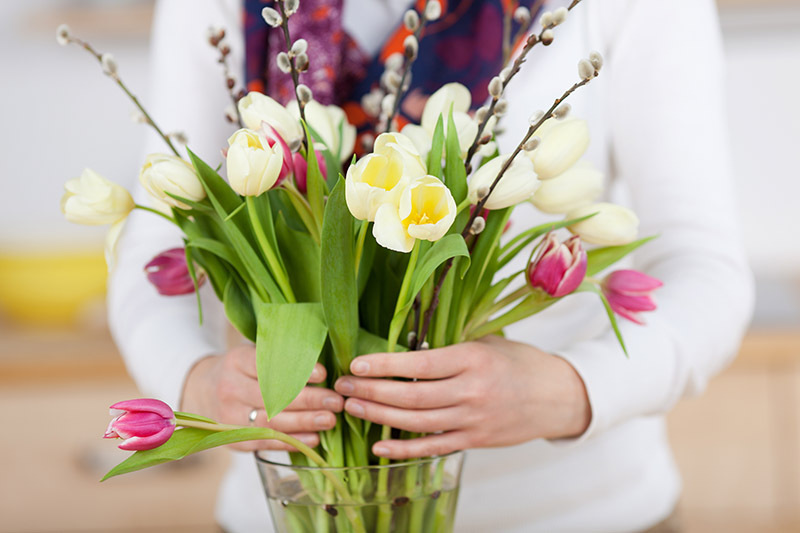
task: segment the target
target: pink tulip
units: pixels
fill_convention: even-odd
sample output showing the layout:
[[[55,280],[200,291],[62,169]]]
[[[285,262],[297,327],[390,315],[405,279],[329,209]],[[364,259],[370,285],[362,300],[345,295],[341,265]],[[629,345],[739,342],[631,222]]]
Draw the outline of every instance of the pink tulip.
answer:
[[[293,156],[294,160],[295,182],[300,191],[305,194],[307,191],[307,160],[299,153],[295,153]],[[327,169],[324,157],[321,152],[315,150],[315,154],[317,158],[318,165],[323,176],[323,178],[327,179]]]
[[[556,236],[551,232],[546,235],[535,260],[529,265],[527,274],[529,282],[533,287],[542,289],[551,296],[556,298],[564,296],[574,291],[581,283],[585,276],[587,268],[587,256],[581,245],[579,237],[574,236],[563,243],[559,242]]]
[[[110,407],[112,416],[122,411],[122,413],[111,421],[103,437],[124,439],[123,443],[119,445],[120,449],[131,451],[146,450],[153,449],[167,442],[175,430],[176,422],[172,409],[164,402],[154,399],[135,399],[116,403]]]
[[[271,126],[265,122],[262,122],[262,129],[269,144],[272,148],[276,143],[280,144],[283,156],[281,170],[278,178],[273,188],[278,187],[288,175],[295,173],[295,158],[296,154],[293,155],[289,146],[280,134]]]
[[[635,270],[618,270],[608,275],[602,282],[602,290],[612,309],[615,313],[637,324],[644,325],[644,321],[640,316],[640,312],[656,310],[656,304],[652,296],[652,292],[663,285],[662,281]]]
[[[151,260],[145,267],[148,279],[161,295],[170,296],[194,293],[195,287],[188,270],[184,248],[174,248],[163,252]],[[197,281],[199,287],[205,280],[205,276],[200,270]]]

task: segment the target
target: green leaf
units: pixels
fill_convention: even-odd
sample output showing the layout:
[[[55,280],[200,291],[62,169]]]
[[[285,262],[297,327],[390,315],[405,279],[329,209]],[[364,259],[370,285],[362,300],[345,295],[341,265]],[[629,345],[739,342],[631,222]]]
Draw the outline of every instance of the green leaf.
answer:
[[[330,150],[330,147],[325,146],[324,140],[320,134],[309,124],[307,124],[309,130],[315,142],[324,146],[324,149],[317,149],[322,154],[325,161],[327,181],[328,187],[335,186],[335,184],[338,180],[341,169],[339,153],[335,154]],[[340,122],[338,139],[342,139],[343,125],[344,120]]]
[[[442,177],[442,152],[444,145],[444,133],[443,116],[440,115],[436,124],[432,141],[431,149],[428,155],[427,168],[428,174],[440,178]]]
[[[317,159],[314,152],[312,137],[309,131],[306,123],[302,123],[305,130],[308,143],[306,155],[307,167],[307,196],[313,214],[317,221],[322,220],[324,209],[325,182],[319,168]]]
[[[211,419],[198,414],[182,412],[175,411],[174,414],[177,420],[189,420],[205,422],[210,423],[217,424],[217,422]],[[181,425],[179,421],[178,425]]]
[[[290,273],[289,280],[297,300],[303,302],[319,302],[321,298],[320,273],[320,247],[313,240],[308,233],[291,228],[281,212],[275,223],[276,234],[278,239],[280,254],[286,266],[286,271]]]
[[[268,437],[275,432],[267,428],[253,427],[242,428],[222,431],[214,431],[196,428],[185,428],[177,429],[166,443],[155,449],[135,452],[108,472],[100,481],[104,481],[112,477],[184,458],[185,456],[212,448],[233,443]]]
[[[618,323],[616,316],[608,301],[600,288],[593,283],[584,281],[576,291],[585,292],[593,292],[598,295],[602,302],[605,309],[611,325],[617,339],[626,357],[629,358],[629,356]]]
[[[359,329],[357,347],[357,354],[362,355],[376,353],[385,353],[388,347],[388,343],[387,339],[381,337],[373,334],[363,329]],[[400,352],[407,351],[407,348],[401,346],[397,346],[394,352]]]
[[[201,296],[200,297],[198,278],[194,264],[194,260],[191,247],[185,246],[184,250],[187,267],[188,272],[193,283],[197,303],[199,324],[203,325],[203,316]]]
[[[358,311],[358,290],[355,270],[354,229],[354,219],[347,206],[345,199],[345,182],[341,179],[329,196],[323,220],[320,259],[320,276],[322,292],[322,305],[335,355],[340,371],[346,372],[353,357],[358,335],[359,322]]]
[[[253,301],[257,320],[256,358],[258,379],[268,417],[272,418],[283,410],[300,392],[305,386],[317,361],[326,339],[328,331],[320,304],[314,303],[276,304]]]
[[[467,189],[466,172],[464,162],[461,157],[461,150],[458,135],[453,118],[452,106],[451,106],[447,132],[444,177],[444,182],[450,190],[454,198],[456,204],[460,204],[467,196]],[[462,227],[463,223],[457,227]]]
[[[230,213],[236,209],[242,202],[241,198],[219,174],[187,148],[191,161],[204,188],[214,208],[223,219]]]
[[[255,315],[249,295],[240,287],[239,282],[236,278],[231,277],[226,285],[223,300],[225,312],[232,325],[245,337],[254,342],[256,341],[257,324]]]
[[[460,234],[451,234],[444,237],[432,245],[417,265],[412,276],[410,286],[404,302],[398,302],[398,311],[394,314],[390,326],[390,332],[399,332],[401,325],[406,319],[414,300],[425,284],[438,267],[449,259],[456,257],[463,257],[462,261],[468,261],[470,256],[469,251],[463,238]]]
[[[174,199],[187,205],[193,210],[207,215],[214,213],[214,209],[209,205],[205,203],[196,202],[177,195],[173,194],[169,192],[165,191],[165,193]]]
[[[587,276],[592,276],[604,270],[644,244],[656,238],[656,236],[650,236],[625,245],[611,246],[593,249],[587,252]]]

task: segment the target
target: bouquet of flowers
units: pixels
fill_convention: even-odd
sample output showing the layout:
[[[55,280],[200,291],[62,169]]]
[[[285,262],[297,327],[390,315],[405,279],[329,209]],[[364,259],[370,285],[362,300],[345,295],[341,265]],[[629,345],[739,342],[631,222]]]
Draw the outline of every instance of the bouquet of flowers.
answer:
[[[579,3],[540,15],[541,32],[517,35],[518,51],[511,62],[512,35],[505,31],[507,66],[488,83],[489,101],[472,114],[470,90],[456,82],[445,85],[427,100],[420,124],[407,124],[398,132],[397,114],[426,24],[441,15],[438,0],[430,0],[423,11],[408,10],[403,20],[409,32],[401,56],[388,60],[382,84],[369,95],[376,133],[367,154],[352,156],[357,134],[339,107],[319,105],[299,77],[310,65],[306,41],[292,40],[287,21],[299,8],[297,0],[279,0],[262,12],[266,24],[284,31],[286,50],[276,55],[277,66],[293,79],[296,101],[285,107],[262,93],[235,93],[233,78],[225,76],[236,107],[230,118],[242,127],[231,135],[224,151],[227,180],[187,148],[187,158],[175,147],[181,136],[164,133],[122,81],[112,55],[99,53],[63,26],[57,31],[60,44],[77,43],[97,58],[105,72],[131,97],[145,121],[162,136],[171,153],[149,155],[139,177],[152,199],[151,206],[136,205],[127,191],[90,170],[67,183],[61,209],[71,222],[110,225],[108,263],[113,261],[113,245],[130,210],[143,208],[181,228],[185,247],[166,251],[146,265],[147,276],[162,295],[190,294],[207,281],[223,304],[229,321],[256,346],[258,379],[268,417],[279,414],[305,386],[317,361],[323,363],[331,380],[350,373],[353,357],[374,352],[400,352],[438,348],[501,333],[504,327],[534,315],[574,292],[591,291],[601,299],[624,352],[615,314],[640,323],[638,312],[655,309],[649,293],[661,283],[638,272],[621,269],[601,279],[595,277],[649,239],[636,240],[637,216],[622,206],[593,202],[601,192],[601,175],[581,158],[589,143],[586,122],[569,116],[568,97],[599,75],[603,59],[596,52],[578,62],[578,79],[544,111],[532,113],[529,128],[511,153],[500,154],[493,135],[507,107],[504,92],[536,45],[550,45],[555,29]],[[215,446],[251,439],[277,439],[294,447],[292,479],[263,475],[277,526],[295,531],[449,531],[454,513],[459,469],[451,470],[452,456],[409,463],[401,476],[389,461],[371,453],[377,440],[420,436],[342,414],[334,429],[324,432],[316,449],[269,428],[225,425],[195,414],[176,412],[160,401],[143,399],[113,405],[122,412],[111,423],[105,436],[125,439],[120,448],[136,452],[109,472],[106,478],[173,460]],[[530,201],[542,212],[564,215],[562,219],[505,236],[515,206]],[[208,37],[224,63],[230,51],[217,29]],[[527,29],[532,15],[523,7],[507,13]],[[520,254],[529,257],[523,269],[498,276]],[[303,499],[297,506],[279,494],[288,483]],[[563,241],[556,231],[563,227],[573,235]]]

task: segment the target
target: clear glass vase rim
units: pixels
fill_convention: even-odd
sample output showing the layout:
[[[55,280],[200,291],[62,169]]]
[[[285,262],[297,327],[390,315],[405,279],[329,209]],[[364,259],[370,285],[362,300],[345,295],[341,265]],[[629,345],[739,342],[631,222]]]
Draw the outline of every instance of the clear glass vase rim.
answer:
[[[263,463],[274,466],[288,468],[294,470],[316,470],[339,471],[376,470],[385,469],[400,468],[406,466],[416,466],[427,463],[432,463],[441,460],[445,460],[459,455],[464,456],[464,450],[458,450],[445,455],[428,457],[383,465],[352,466],[338,467],[325,467],[287,464],[269,460],[260,456],[261,451],[253,452],[257,462]]]

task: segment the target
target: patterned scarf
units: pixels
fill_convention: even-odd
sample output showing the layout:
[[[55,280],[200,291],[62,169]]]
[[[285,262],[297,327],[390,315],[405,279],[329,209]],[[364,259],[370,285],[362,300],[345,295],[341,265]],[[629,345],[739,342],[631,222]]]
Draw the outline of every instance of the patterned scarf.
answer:
[[[412,67],[412,81],[406,101],[421,102],[445,83],[460,82],[470,89],[474,108],[480,105],[488,98],[487,84],[503,65],[503,13],[513,12],[520,4],[532,10],[534,17],[541,8],[541,0],[442,0],[442,17],[426,25],[420,41],[419,55]],[[368,57],[342,27],[343,0],[301,0],[300,10],[288,20],[292,39],[305,38],[310,52],[310,70],[300,75],[300,81],[311,88],[315,99],[323,104],[335,104],[343,107],[351,123],[361,130],[371,121],[360,107],[361,98],[379,83],[386,59],[394,53],[402,53],[403,41],[410,33],[400,21],[375,57]],[[274,56],[280,51],[287,51],[281,28],[271,29],[261,18],[261,8],[275,4],[272,0],[245,0],[245,75],[247,88],[268,94],[285,104],[294,97],[291,75],[279,71]],[[409,119],[417,120],[422,105],[403,105],[399,119],[401,128]],[[422,11],[427,0],[416,0],[417,11]],[[511,35],[518,35],[519,24],[512,22]]]

